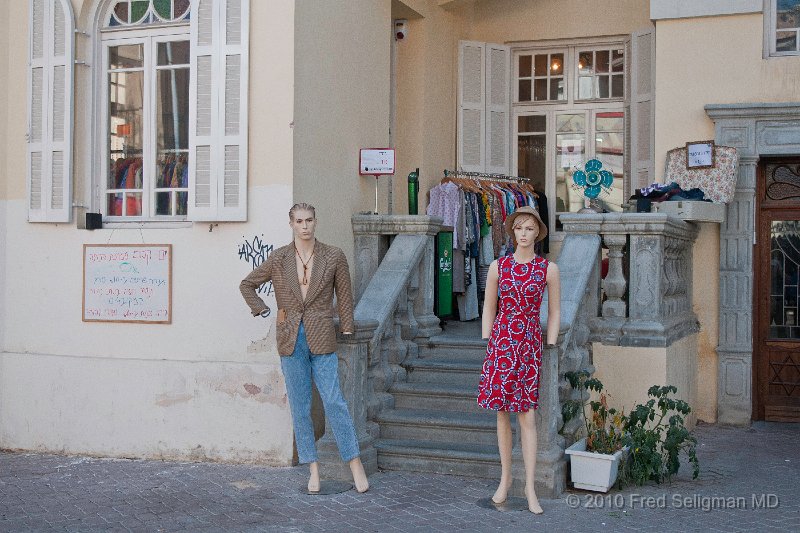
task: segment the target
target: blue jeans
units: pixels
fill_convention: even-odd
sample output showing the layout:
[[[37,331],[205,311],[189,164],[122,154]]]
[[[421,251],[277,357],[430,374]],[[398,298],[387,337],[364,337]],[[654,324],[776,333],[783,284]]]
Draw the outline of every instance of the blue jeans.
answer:
[[[303,323],[301,321],[294,350],[291,356],[281,356],[281,365],[285,380],[293,422],[293,426],[299,461],[301,464],[317,462],[317,454],[311,417],[312,377],[323,402],[326,417],[333,431],[342,460],[346,462],[358,457],[360,453],[353,423],[340,388],[338,373],[338,359],[336,353],[313,355],[308,346]]]

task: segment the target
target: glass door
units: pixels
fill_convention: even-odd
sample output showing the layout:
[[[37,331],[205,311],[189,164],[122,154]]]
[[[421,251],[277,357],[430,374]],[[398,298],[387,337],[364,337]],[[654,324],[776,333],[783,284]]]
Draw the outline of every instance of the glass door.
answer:
[[[757,240],[755,250],[754,289],[756,299],[754,353],[755,418],[771,421],[785,421],[800,422],[800,301],[798,291],[800,287],[800,162],[770,162],[761,166],[759,175]]]

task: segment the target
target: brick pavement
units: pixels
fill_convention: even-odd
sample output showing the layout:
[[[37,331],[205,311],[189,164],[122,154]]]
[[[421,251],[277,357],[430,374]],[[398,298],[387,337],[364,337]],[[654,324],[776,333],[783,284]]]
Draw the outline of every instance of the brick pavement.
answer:
[[[351,492],[328,496],[303,496],[298,490],[306,480],[305,468],[275,468],[244,465],[103,459],[0,452],[0,531],[258,531],[303,532],[334,531],[579,531],[800,531],[800,498],[798,491],[800,424],[756,424],[747,429],[702,425],[696,429],[702,478],[693,482],[686,466],[671,484],[614,491],[604,496],[579,491],[566,493],[562,499],[541,501],[546,514],[536,517],[525,511],[504,513],[482,509],[474,502],[493,493],[494,483],[489,480],[417,473],[383,472],[371,476],[371,490],[365,494]],[[752,497],[769,494],[765,503],[778,506],[754,510]],[[712,497],[744,500],[713,501]]]

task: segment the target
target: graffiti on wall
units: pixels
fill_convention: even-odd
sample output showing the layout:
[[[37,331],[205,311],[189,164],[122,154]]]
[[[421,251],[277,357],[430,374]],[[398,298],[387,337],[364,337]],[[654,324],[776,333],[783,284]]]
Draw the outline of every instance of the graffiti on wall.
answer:
[[[255,235],[249,242],[243,235],[244,242],[238,246],[238,253],[239,259],[248,262],[254,270],[264,262],[273,251],[273,245],[263,242],[263,233],[260,237]],[[257,291],[260,294],[271,295],[273,291],[272,282],[268,281],[260,286]]]

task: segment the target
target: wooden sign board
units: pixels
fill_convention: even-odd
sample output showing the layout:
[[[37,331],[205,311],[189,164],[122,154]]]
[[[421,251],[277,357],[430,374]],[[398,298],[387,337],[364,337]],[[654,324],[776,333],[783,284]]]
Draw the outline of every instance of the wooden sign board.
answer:
[[[86,322],[115,322],[169,324],[172,318],[171,297],[172,244],[109,245],[83,244],[83,279],[82,320]]]

